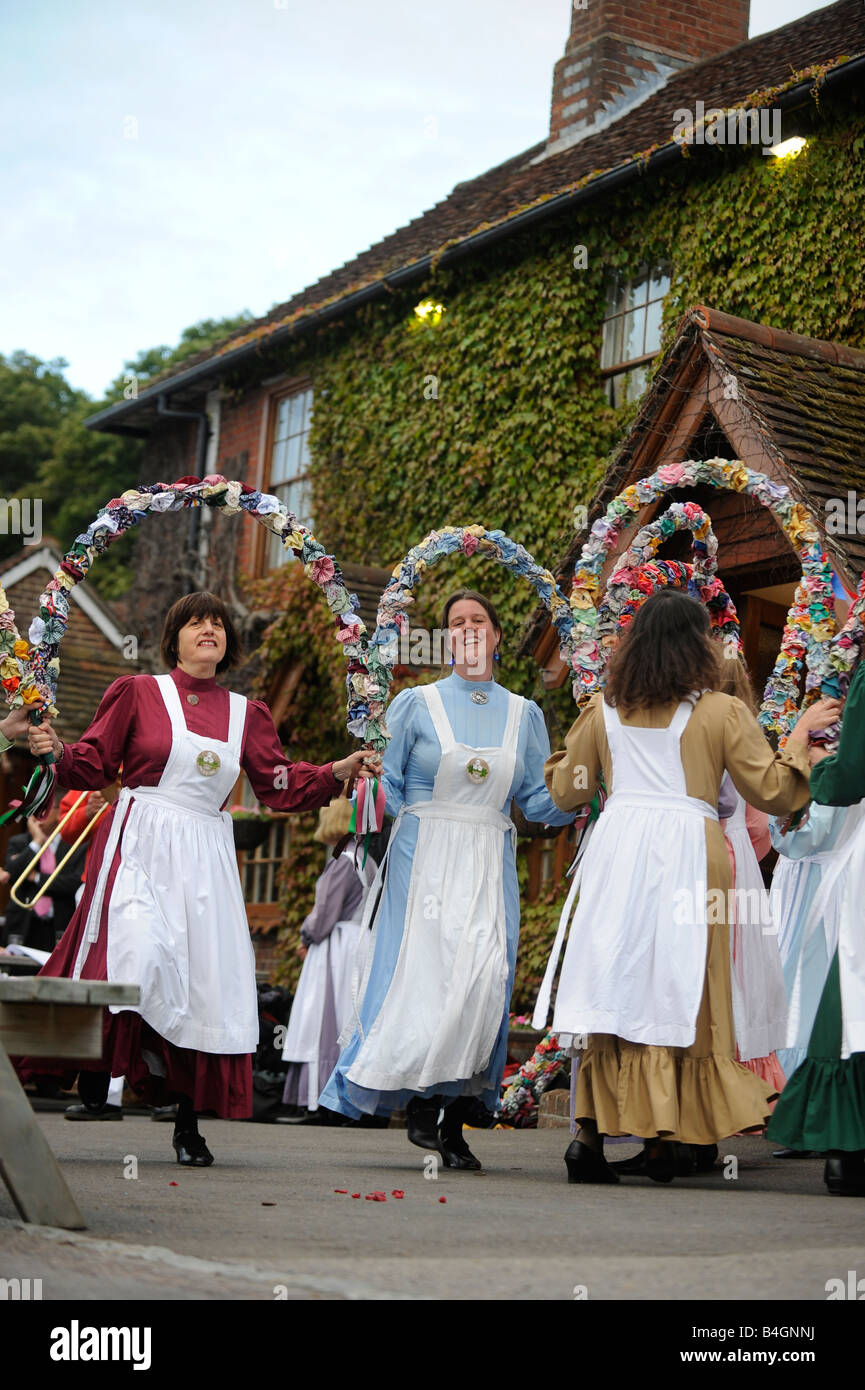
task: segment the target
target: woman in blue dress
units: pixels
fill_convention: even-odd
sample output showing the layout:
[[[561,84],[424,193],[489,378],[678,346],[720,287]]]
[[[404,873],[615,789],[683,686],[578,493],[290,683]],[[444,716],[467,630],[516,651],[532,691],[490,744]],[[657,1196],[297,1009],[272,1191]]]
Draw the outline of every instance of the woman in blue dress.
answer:
[[[387,811],[396,818],[388,849],[384,882],[350,1034],[320,1102],[353,1118],[406,1106],[409,1140],[421,1147],[437,1150],[448,1168],[476,1169],[481,1166],[462,1137],[462,1124],[474,1097],[491,1109],[497,1101],[506,1058],[508,1015],[519,933],[519,894],[515,857],[516,833],[507,813],[513,799],[528,819],[564,826],[574,815],[557,809],[544,786],[543,771],[550,745],[540,708],[498,685],[492,676],[503,632],[492,603],[474,590],[460,590],[446,602],[442,626],[451,634],[453,674],[438,682],[401,691],[388,709],[391,738],[383,761]]]

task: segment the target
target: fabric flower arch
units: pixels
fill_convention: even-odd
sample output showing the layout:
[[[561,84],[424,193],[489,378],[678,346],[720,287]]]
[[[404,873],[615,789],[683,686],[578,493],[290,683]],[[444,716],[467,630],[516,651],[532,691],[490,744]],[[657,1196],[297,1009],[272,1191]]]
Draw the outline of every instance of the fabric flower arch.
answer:
[[[802,575],[785,626],[780,652],[767,683],[759,718],[765,730],[786,736],[797,716],[801,673],[806,672],[806,705],[815,699],[822,684],[831,693],[833,673],[848,672],[861,641],[865,596],[861,591],[845,629],[845,641],[829,642],[835,631],[831,565],[821,546],[815,522],[803,504],[795,500],[788,487],[748,468],[742,461],[715,459],[667,464],[627,488],[611,501],[603,517],[594,522],[576,565],[570,599],[576,625],[571,661],[575,698],[581,705],[600,685],[605,656],[598,639],[600,577],[606,559],[622,533],[640,511],[673,489],[703,485],[750,495],[773,513],[802,563]]]
[[[171,484],[158,483],[129,490],[109,502],[71,546],[39,600],[39,612],[30,624],[27,642],[21,638],[15,623],[15,615],[0,585],[0,674],[8,705],[31,707],[35,723],[45,714],[56,716],[55,697],[60,670],[59,649],[69,618],[69,592],[86,576],[95,558],[149,514],[172,512],[195,506],[207,506],[231,514],[247,513],[271,531],[304,565],[307,574],[323,592],[349,661],[359,649],[367,631],[358,613],[358,597],[347,592],[338,565],[310,531],[274,496],[256,490],[243,482],[226,480],[221,474],[203,478],[185,477]]]

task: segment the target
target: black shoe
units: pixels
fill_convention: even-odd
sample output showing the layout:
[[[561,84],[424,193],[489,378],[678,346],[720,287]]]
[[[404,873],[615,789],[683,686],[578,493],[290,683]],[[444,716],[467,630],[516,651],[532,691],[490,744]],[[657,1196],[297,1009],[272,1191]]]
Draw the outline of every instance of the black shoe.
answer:
[[[619,1182],[618,1175],[600,1152],[595,1151],[581,1141],[574,1139],[565,1153],[564,1160],[566,1164],[569,1183],[615,1184]]]
[[[659,1152],[653,1157],[647,1153],[645,1168],[646,1175],[654,1181],[664,1183],[672,1182],[675,1177],[691,1176],[695,1168],[694,1157],[691,1146],[673,1141],[661,1141],[658,1145]]]
[[[812,1159],[820,1156],[817,1152],[809,1150],[801,1150],[793,1148],[785,1148],[772,1152],[772,1157],[779,1159]]]
[[[194,1166],[207,1167],[213,1165],[214,1157],[208,1149],[202,1136],[196,1132],[175,1132],[172,1142],[176,1153],[178,1163],[184,1166]]]
[[[841,1156],[834,1156],[826,1159],[824,1171],[824,1182],[830,1194],[856,1196],[865,1196],[865,1160],[860,1153]]]
[[[694,1168],[695,1173],[705,1173],[712,1170],[718,1158],[719,1150],[716,1144],[708,1145],[692,1145]]]
[[[441,1107],[440,1097],[425,1098],[416,1096],[409,1101],[406,1108],[406,1122],[408,1138],[411,1143],[423,1148],[440,1152],[441,1148],[438,1129],[438,1118]]]
[[[80,1121],[119,1121],[123,1119],[122,1107],[114,1105],[105,1104],[93,1107],[83,1103],[67,1106],[64,1112],[64,1116],[67,1120]]]
[[[630,1158],[610,1161],[608,1165],[614,1172],[621,1176],[646,1176],[647,1151],[645,1147],[635,1155]]]
[[[471,1151],[468,1145],[462,1137],[441,1135],[441,1153],[444,1166],[450,1169],[473,1171],[478,1171],[482,1169],[482,1164]]]

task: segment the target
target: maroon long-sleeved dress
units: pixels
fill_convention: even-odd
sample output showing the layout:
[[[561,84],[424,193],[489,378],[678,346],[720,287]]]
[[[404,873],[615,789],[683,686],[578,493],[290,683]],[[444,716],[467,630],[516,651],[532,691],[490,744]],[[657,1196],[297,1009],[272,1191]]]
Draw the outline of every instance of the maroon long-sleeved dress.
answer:
[[[162,1103],[178,1094],[191,1096],[195,1110],[211,1110],[226,1118],[244,1118],[252,1113],[251,1057],[247,1054],[223,1055],[179,1047],[162,1038],[137,1012],[105,1013],[103,1058],[79,1063],[33,1061],[22,1065],[22,1072],[57,1072],[69,1077],[79,1070],[111,1071],[113,1075],[125,1075],[130,1085],[152,1103]],[[66,746],[57,768],[59,783],[85,790],[100,790],[115,780],[122,766],[122,785],[156,787],[165,768],[172,745],[171,721],[154,678],[146,674],[119,678],[106,691],[95,718],[79,742]],[[267,706],[259,702],[248,701],[240,762],[258,799],[272,809],[285,812],[319,808],[340,792],[343,786],[333,775],[332,764],[287,763]],[[228,738],[229,694],[212,679],[197,679],[176,668],[171,674],[179,694],[188,730],[219,741]],[[103,815],[94,834],[85,893],[66,931],[41,974],[71,978],[115,811],[113,806]],[[123,853],[123,833],[109,872],[98,938],[86,955],[80,978],[105,980],[109,903],[113,884]]]

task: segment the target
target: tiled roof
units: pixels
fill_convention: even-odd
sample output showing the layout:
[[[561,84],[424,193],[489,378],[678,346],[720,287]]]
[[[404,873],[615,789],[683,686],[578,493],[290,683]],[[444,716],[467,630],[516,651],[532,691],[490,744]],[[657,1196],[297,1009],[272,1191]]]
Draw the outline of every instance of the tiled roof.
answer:
[[[741,455],[747,465],[764,472],[764,459],[770,460],[774,474],[786,481],[822,526],[827,521],[826,499],[865,493],[865,353],[842,345],[804,337],[698,306],[681,319],[675,341],[657,371],[654,382],[629,433],[620,446],[589,509],[589,527],[623,488],[669,459],[662,452],[663,441],[671,434],[676,410],[685,406],[687,398],[680,384],[688,374],[696,381],[693,365],[698,359],[736,384],[737,428],[760,443],[761,459]],[[848,534],[824,534],[825,544],[849,579],[856,579],[865,567],[865,537],[855,531]],[[567,589],[587,532],[584,528],[555,569]],[[532,650],[549,623],[546,611],[539,608],[522,639],[521,650]],[[715,520],[729,511],[725,493],[705,504]],[[742,516],[741,522],[764,533],[776,524]],[[789,552],[788,542],[776,527],[778,555]],[[735,498],[740,511],[748,499]],[[727,551],[719,554],[722,570]]]
[[[435,254],[485,228],[506,222],[519,212],[588,183],[605,172],[627,165],[671,141],[676,109],[693,107],[696,95],[708,106],[729,108],[770,89],[786,88],[816,69],[846,61],[865,52],[865,9],[860,0],[844,0],[740,45],[719,56],[684,69],[657,92],[609,126],[561,152],[534,163],[546,147],[541,143],[478,177],[458,184],[449,196],[406,225],[224,341],[217,348],[187,360],[168,376],[177,375],[197,362],[219,357],[246,343],[265,340],[275,330],[423,258]]]

